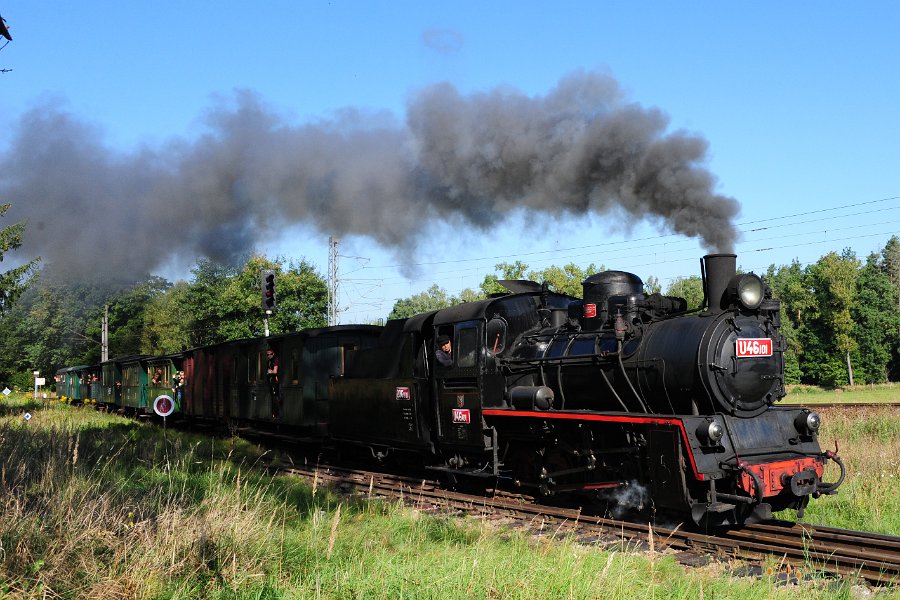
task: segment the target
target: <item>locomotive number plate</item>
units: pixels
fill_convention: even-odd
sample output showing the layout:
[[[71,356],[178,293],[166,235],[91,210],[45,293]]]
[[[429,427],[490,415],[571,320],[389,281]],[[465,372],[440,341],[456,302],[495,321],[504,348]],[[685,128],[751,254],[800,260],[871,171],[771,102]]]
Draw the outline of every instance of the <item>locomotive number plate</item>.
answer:
[[[452,409],[452,419],[453,423],[462,423],[467,424],[471,421],[469,409]]]
[[[737,358],[760,357],[772,356],[773,352],[773,344],[771,338],[740,338],[736,340],[736,348],[735,355]]]

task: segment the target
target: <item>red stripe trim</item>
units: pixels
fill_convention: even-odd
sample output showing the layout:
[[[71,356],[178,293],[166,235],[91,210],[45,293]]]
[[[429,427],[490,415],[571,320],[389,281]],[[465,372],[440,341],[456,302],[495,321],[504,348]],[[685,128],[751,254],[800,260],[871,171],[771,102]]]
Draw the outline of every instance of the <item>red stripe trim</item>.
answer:
[[[687,436],[683,421],[676,418],[650,417],[639,417],[620,415],[604,415],[593,413],[552,412],[526,411],[502,409],[483,409],[481,413],[485,416],[505,416],[547,419],[593,421],[613,423],[629,423],[667,425],[677,427],[681,433],[694,475],[699,480],[703,481],[707,478],[698,471],[691,446]]]
[[[584,486],[583,485],[584,489],[604,489],[624,487],[625,483],[623,482],[613,482],[611,483],[589,484]]]

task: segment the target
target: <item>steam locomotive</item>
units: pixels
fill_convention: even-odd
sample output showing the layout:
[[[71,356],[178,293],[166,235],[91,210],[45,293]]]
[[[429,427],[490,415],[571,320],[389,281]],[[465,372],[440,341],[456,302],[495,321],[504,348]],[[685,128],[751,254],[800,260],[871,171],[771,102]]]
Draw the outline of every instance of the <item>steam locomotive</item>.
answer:
[[[481,479],[544,495],[582,494],[613,503],[627,495],[654,512],[688,517],[712,525],[764,520],[776,511],[795,507],[801,516],[811,497],[834,493],[843,480],[845,468],[837,454],[821,450],[817,437],[821,417],[806,408],[774,406],[785,395],[780,303],[757,274],[737,274],[734,254],[713,254],[701,260],[704,306],[690,311],[684,299],[644,293],[642,281],[633,273],[605,271],[583,281],[583,299],[549,291],[547,286],[528,281],[500,281],[508,293],[375,326],[338,326],[218,344],[164,357],[129,357],[94,366],[63,369],[57,375],[64,389],[79,387],[66,380],[97,382],[89,389],[80,386],[80,397],[138,412],[252,426],[335,447],[359,449],[381,461],[412,459],[452,479]],[[277,391],[270,390],[265,377],[265,350],[272,347],[280,358],[281,379]],[[151,384],[151,374],[168,376],[183,368],[187,382],[181,394]],[[451,362],[445,366],[435,360],[438,337],[451,340]],[[822,480],[828,460],[837,464],[841,474],[834,484]]]

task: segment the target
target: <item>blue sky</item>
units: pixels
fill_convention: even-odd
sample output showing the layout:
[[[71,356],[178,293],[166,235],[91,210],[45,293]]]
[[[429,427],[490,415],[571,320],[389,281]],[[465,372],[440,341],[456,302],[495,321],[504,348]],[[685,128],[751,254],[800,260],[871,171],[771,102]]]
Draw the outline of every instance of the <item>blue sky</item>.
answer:
[[[206,114],[239,90],[249,90],[289,124],[330,123],[347,108],[403,124],[414,96],[430,86],[448,81],[463,97],[504,89],[532,98],[544,97],[574,72],[600,72],[616,79],[628,102],[667,114],[669,132],[684,130],[707,141],[705,167],[717,178],[716,193],[736,199],[742,208],[734,221],[741,235],[735,247],[740,267],[758,271],[796,259],[808,264],[826,252],[851,247],[863,258],[900,230],[900,56],[896,44],[899,3],[775,2],[734,3],[716,2],[267,2],[42,3],[0,0],[13,40],[1,51],[0,98],[1,151],[9,162],[11,138],[29,112],[47,105],[82,123],[109,156],[133,156],[146,147],[163,156],[167,148],[197,141],[206,131]],[[533,266],[596,263],[663,280],[698,274],[697,260],[705,251],[697,241],[644,221],[627,223],[616,212],[552,218],[514,214],[492,228],[468,233],[458,222],[425,224],[415,247],[398,254],[361,235],[343,235],[340,248],[342,323],[384,318],[395,300],[438,283],[451,293],[476,286],[497,262],[521,260]],[[299,221],[255,240],[255,250],[295,258],[305,257],[326,273],[329,230]],[[44,210],[39,196],[18,202],[13,194],[10,216],[30,218]],[[158,268],[170,280],[184,275],[195,257],[181,255]],[[54,213],[55,219],[77,224],[91,208],[79,203],[71,215]]]

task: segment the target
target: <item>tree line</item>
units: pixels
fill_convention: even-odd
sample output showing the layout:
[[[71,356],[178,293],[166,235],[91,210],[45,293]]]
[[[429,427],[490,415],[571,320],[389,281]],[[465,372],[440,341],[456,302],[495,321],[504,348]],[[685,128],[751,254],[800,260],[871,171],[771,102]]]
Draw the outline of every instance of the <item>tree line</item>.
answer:
[[[105,315],[108,319],[109,357],[143,354],[165,354],[224,341],[264,335],[259,272],[268,268],[277,272],[278,309],[268,322],[273,335],[327,325],[327,283],[307,260],[292,261],[250,255],[240,265],[228,266],[206,259],[197,261],[188,280],[173,283],[151,274],[124,281],[69,276],[47,265],[39,269],[38,258],[0,275],[0,384],[30,389],[34,369],[49,377],[61,366],[98,363],[101,358],[101,329]],[[881,250],[861,260],[851,251],[830,252],[812,264],[771,265],[763,276],[781,302],[782,332],[786,339],[786,382],[830,386],[900,380],[900,240],[894,235]],[[601,265],[578,266],[573,263],[536,270],[518,261],[498,264],[476,289],[466,289],[454,297],[436,283],[423,292],[397,300],[387,318],[401,318],[504,292],[498,281],[524,279],[547,283],[552,290],[580,298],[582,281],[605,268]],[[677,278],[663,290],[658,279],[650,275],[645,283],[646,292],[685,297],[690,308],[700,306],[704,297],[699,276]],[[0,229],[0,256],[20,246],[25,225],[21,223]],[[10,206],[0,205],[0,217]]]

